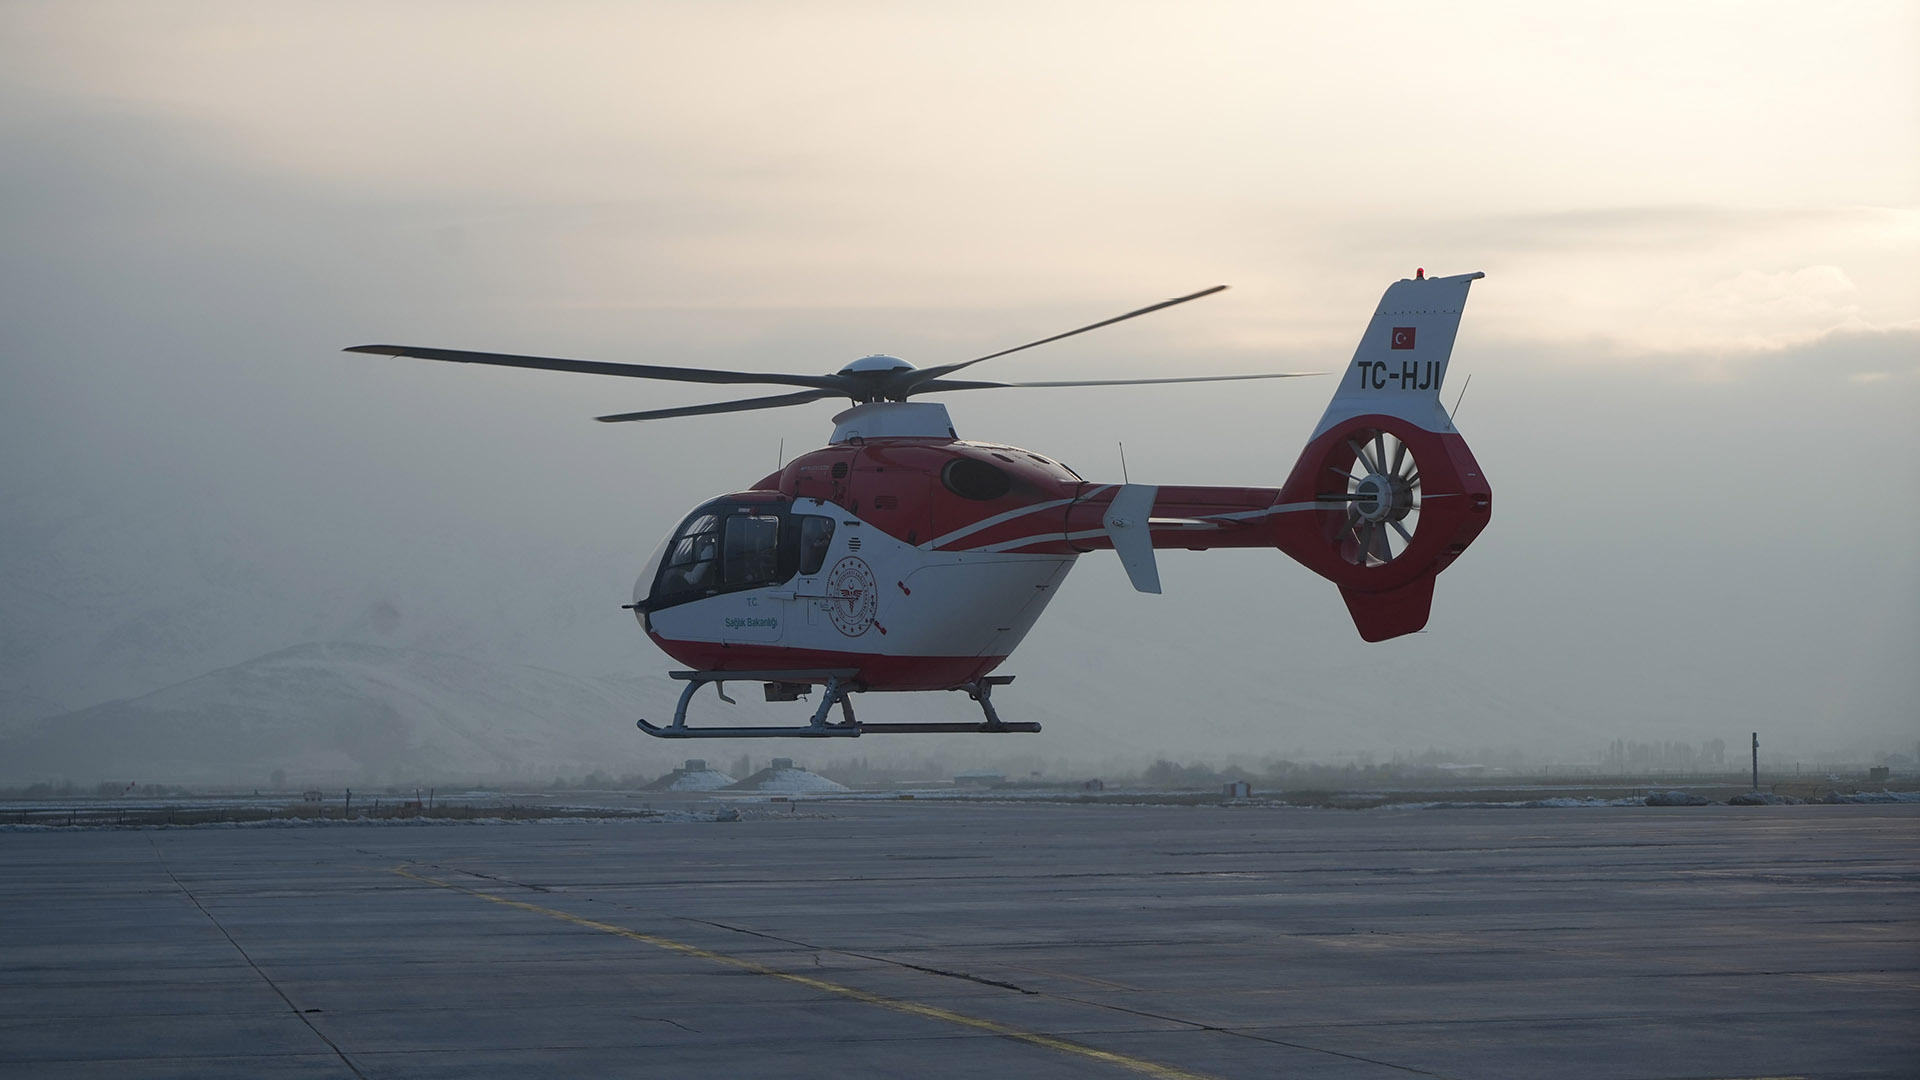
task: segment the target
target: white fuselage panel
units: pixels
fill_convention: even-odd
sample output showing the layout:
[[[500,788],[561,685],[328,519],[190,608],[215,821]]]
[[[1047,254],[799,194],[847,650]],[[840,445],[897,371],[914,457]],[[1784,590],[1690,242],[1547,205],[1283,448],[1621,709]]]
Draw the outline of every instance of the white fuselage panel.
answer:
[[[1077,556],[931,551],[898,540],[838,506],[804,498],[793,503],[792,514],[831,516],[836,526],[831,547],[818,572],[777,585],[728,593],[667,607],[648,616],[655,633],[675,641],[754,645],[868,655],[962,657],[1008,655],[1033,626]]]

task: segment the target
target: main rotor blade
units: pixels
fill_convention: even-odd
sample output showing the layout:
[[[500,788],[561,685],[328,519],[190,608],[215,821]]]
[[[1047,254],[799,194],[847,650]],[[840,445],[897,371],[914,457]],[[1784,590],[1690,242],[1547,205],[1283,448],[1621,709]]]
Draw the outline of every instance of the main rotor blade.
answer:
[[[915,391],[921,393],[953,390],[992,388],[1072,387],[1193,383],[1301,377],[1325,374],[1324,372],[1291,372],[1214,376],[1134,379],[1002,382],[939,379],[918,386]]]
[[[766,373],[600,362],[409,346],[380,344],[351,347],[342,351],[446,361],[710,384],[767,384],[806,386],[852,395],[851,387],[839,375],[811,375],[787,373]]]
[[[963,362],[922,369],[905,374],[897,388],[890,386],[889,390],[897,399],[913,392],[944,375],[978,363],[1073,336],[1210,295],[1224,290],[1229,286],[1219,285],[1188,295],[1167,300],[1130,312],[1066,332]]]
[[[756,410],[802,404],[821,399],[840,396],[842,392],[837,390],[813,390],[789,394],[688,406],[601,416],[594,418],[601,422],[615,422],[638,421]]]

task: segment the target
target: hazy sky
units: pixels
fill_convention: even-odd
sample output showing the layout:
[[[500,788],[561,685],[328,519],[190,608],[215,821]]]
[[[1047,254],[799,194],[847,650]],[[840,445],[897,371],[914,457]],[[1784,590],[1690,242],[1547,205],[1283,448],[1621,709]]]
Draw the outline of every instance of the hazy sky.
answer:
[[[1429,634],[1381,647],[1358,642],[1332,588],[1274,554],[1168,555],[1164,598],[1134,596],[1114,565],[1091,556],[1009,667],[1033,701],[1102,700],[1134,746],[1171,752],[1332,745],[1338,713],[1430,715],[1433,745],[1473,746],[1547,716],[1566,737],[1774,738],[1913,751],[1920,674],[1920,16],[1912,3],[1318,4],[759,4],[15,3],[0,8],[0,522],[6,546],[0,687],[79,707],[187,677],[192,656],[230,662],[319,634],[372,597],[404,597],[429,643],[588,671],[670,667],[605,600],[625,590],[655,541],[694,500],[744,485],[825,437],[834,405],[621,428],[588,423],[593,414],[713,399],[704,388],[339,356],[342,345],[389,341],[634,361],[825,372],[873,350],[928,364],[963,359],[1218,282],[1225,295],[991,365],[998,377],[1035,379],[1341,367],[1386,283],[1412,273],[1480,271],[1455,354],[1454,382],[1475,375],[1460,423],[1496,487],[1495,523],[1441,585]],[[962,435],[1028,445],[1109,479],[1123,439],[1137,481],[1279,484],[1332,386],[1305,380],[1243,388],[956,394],[948,403]],[[234,641],[203,627],[177,664],[128,660],[179,646],[178,613],[214,596]],[[578,632],[563,649],[536,629],[562,623]]]

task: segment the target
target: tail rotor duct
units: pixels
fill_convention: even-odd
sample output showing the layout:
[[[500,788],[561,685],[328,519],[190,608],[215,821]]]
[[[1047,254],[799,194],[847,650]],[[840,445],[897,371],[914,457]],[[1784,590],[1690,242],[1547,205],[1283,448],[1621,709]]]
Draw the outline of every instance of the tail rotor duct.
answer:
[[[1340,557],[1348,564],[1365,567],[1386,565],[1404,554],[1413,543],[1418,529],[1420,506],[1420,475],[1418,458],[1412,448],[1393,433],[1377,427],[1354,431],[1344,444],[1354,457],[1346,467],[1330,466],[1330,471],[1345,480],[1345,491],[1319,494],[1318,501],[1346,505],[1346,514],[1338,533]]]

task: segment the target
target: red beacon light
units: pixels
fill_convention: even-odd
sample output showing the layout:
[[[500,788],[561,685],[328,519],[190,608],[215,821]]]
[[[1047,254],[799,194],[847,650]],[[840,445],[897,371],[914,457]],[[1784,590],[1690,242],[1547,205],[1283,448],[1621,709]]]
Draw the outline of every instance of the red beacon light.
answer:
[[[1424,268],[1416,268],[1416,280],[1424,280]]]

